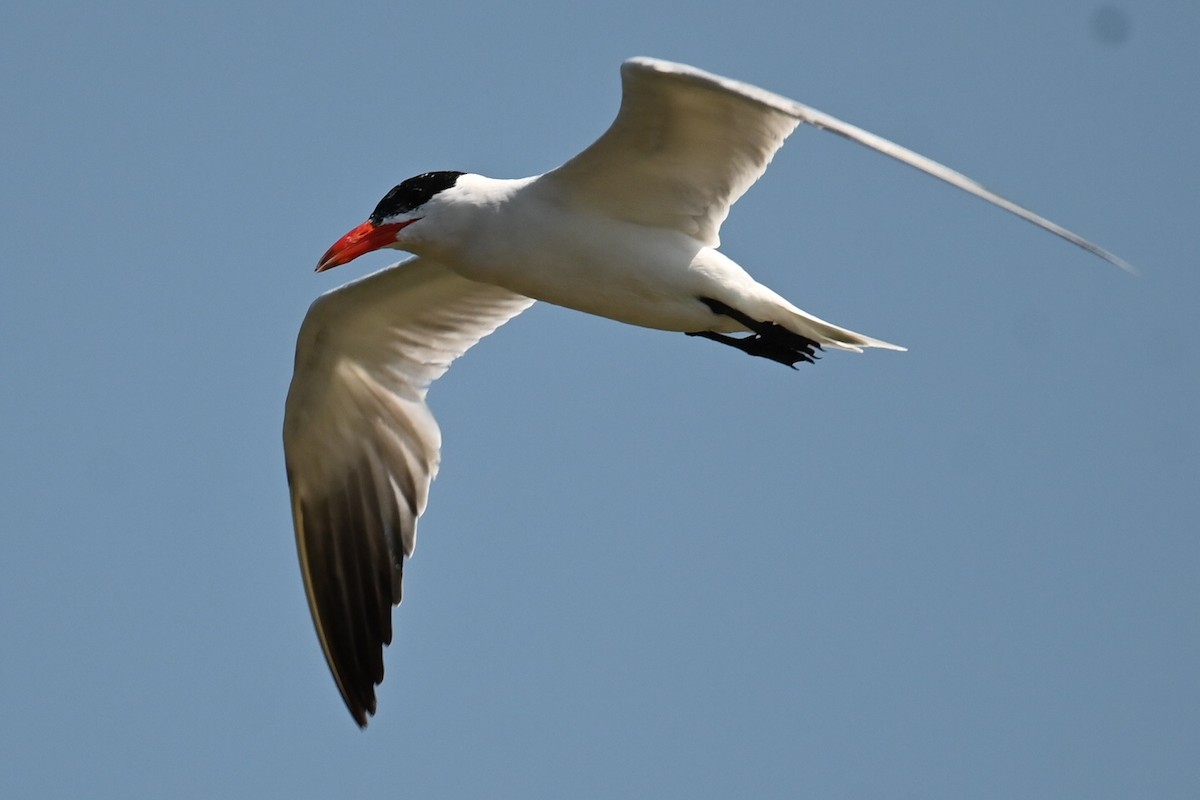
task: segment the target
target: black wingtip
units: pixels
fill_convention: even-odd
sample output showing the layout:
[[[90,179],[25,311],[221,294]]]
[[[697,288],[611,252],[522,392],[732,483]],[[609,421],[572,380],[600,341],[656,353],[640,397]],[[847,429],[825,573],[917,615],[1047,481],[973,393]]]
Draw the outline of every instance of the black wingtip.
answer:
[[[362,708],[357,708],[351,705],[347,701],[347,708],[359,729],[364,730],[367,728],[370,717],[374,712],[368,713],[366,709]]]
[[[295,498],[298,549],[313,621],[333,678],[349,714],[361,730],[377,708],[376,687],[384,678],[383,648],[392,639],[391,614],[394,585],[400,577],[393,573],[393,562],[386,539],[388,525],[399,528],[399,519],[386,524],[364,514],[365,509],[381,506],[374,483],[351,471],[341,486],[316,503]]]

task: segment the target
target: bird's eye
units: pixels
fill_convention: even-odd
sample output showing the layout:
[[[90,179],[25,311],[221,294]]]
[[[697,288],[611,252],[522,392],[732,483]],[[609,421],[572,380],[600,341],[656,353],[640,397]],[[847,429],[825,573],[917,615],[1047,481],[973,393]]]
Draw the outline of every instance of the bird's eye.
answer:
[[[422,174],[408,179],[394,187],[382,198],[371,215],[370,220],[377,224],[390,217],[409,212],[423,205],[438,193],[454,185],[463,173],[455,171],[437,171]]]

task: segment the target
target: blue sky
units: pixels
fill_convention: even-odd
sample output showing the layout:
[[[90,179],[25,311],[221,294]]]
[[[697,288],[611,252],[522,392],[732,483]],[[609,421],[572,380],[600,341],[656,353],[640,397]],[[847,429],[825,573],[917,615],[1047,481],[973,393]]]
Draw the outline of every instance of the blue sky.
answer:
[[[0,503],[6,528],[0,570],[0,795],[7,797],[922,797],[1191,798],[1200,793],[1200,491],[1200,362],[1191,343],[1200,284],[1200,108],[1188,92],[1200,78],[1200,6],[1175,1],[1102,8],[1097,2],[644,4],[618,0],[585,8],[563,4],[8,4],[0,13],[0,174],[5,271],[0,294]],[[713,344],[538,306],[471,351],[429,395],[445,434],[444,457],[406,584],[376,718],[364,734],[346,715],[310,627],[293,546],[279,432],[296,330],[316,294],[389,261],[385,253],[315,276],[314,261],[398,180],[434,168],[516,177],[550,169],[596,138],[616,113],[619,61],[640,53],[686,62],[791,96],[941,160],[1125,257],[1144,271],[1135,279],[1006,214],[836,137],[801,128],[723,228],[723,250],[810,313],[911,348],[909,353],[834,354],[796,373]]]

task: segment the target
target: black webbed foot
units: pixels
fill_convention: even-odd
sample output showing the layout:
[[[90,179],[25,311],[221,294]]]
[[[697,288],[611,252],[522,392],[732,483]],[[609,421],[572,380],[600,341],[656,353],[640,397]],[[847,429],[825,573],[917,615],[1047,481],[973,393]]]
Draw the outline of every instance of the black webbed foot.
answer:
[[[749,355],[766,358],[795,369],[795,364],[801,361],[815,363],[820,346],[816,341],[795,333],[775,323],[758,321],[739,311],[711,298],[698,298],[715,313],[732,318],[753,332],[750,336],[737,337],[710,331],[687,332],[687,335],[705,338],[736,348]]]
[[[798,350],[756,334],[743,337],[737,337],[709,331],[699,331],[697,332],[687,332],[686,335],[705,338],[731,346],[749,355],[766,358],[788,366],[795,369],[795,363],[803,361],[813,364],[818,357],[812,350]],[[819,348],[814,342],[812,347]]]

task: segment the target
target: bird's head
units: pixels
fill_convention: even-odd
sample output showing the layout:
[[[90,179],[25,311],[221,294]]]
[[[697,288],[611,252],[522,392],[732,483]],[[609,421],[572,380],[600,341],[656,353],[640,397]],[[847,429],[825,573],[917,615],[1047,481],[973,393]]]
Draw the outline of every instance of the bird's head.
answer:
[[[422,220],[432,208],[430,202],[441,192],[454,186],[463,173],[452,171],[427,172],[407,179],[390,190],[378,204],[367,221],[352,230],[340,239],[323,255],[316,268],[318,272],[348,263],[363,254],[384,248],[410,249],[407,245],[412,236],[406,229]]]

